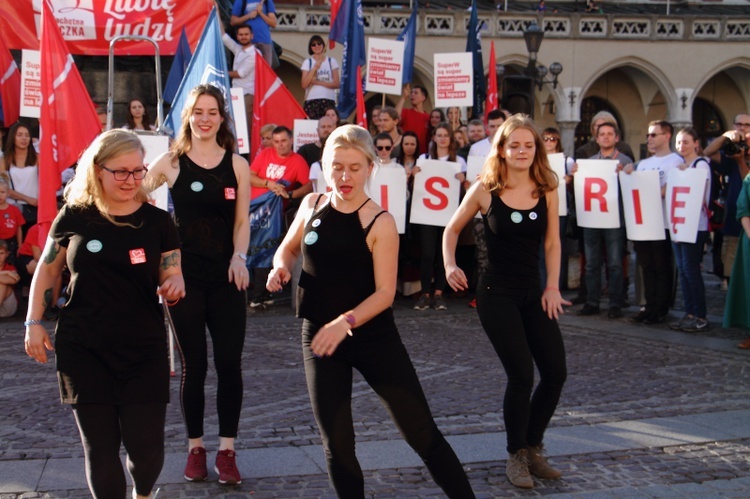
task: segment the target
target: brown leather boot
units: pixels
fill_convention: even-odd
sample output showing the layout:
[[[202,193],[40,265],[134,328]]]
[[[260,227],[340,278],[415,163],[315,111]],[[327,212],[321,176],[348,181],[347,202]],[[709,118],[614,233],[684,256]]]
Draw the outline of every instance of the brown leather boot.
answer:
[[[557,479],[561,477],[563,473],[549,465],[543,454],[543,445],[539,444],[538,446],[530,446],[528,449],[528,468],[530,473],[534,476],[544,479]]]
[[[514,453],[509,453],[508,459],[506,463],[506,475],[511,484],[517,487],[527,489],[533,488],[533,480],[529,472],[528,449],[521,449]]]
[[[742,342],[737,345],[737,348],[744,349],[750,349],[750,338],[747,338]]]

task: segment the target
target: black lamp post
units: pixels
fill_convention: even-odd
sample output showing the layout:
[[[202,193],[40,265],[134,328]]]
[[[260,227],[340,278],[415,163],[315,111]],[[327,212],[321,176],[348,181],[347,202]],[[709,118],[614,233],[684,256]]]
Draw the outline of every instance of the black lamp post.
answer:
[[[551,84],[555,89],[558,84],[558,76],[563,71],[563,67],[561,63],[555,62],[551,64],[549,70],[543,65],[537,65],[537,55],[544,37],[544,32],[536,23],[532,23],[524,32],[523,36],[529,53],[529,61],[525,71],[525,75],[530,78],[532,83],[531,88],[530,97],[531,114],[533,118],[534,104],[534,86],[536,86],[540,91],[545,83]],[[544,80],[548,72],[553,76],[553,80]]]

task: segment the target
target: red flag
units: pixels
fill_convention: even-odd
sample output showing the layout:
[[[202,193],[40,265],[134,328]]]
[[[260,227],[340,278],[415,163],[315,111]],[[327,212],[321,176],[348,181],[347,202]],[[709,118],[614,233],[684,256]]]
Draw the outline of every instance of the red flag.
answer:
[[[50,225],[57,212],[56,192],[61,186],[61,172],[76,163],[80,155],[101,130],[101,125],[93,103],[83,83],[77,68],[67,48],[55,19],[46,0],[43,0],[40,45],[41,85],[42,103],[40,117],[40,140],[38,221],[40,225],[40,247],[44,246]]]
[[[6,46],[2,36],[0,39],[0,92],[2,100],[3,116],[4,127],[9,127],[18,120],[20,111],[21,76],[17,66],[9,50]]]
[[[365,104],[364,99],[364,94],[362,86],[361,70],[361,66],[357,66],[356,74],[357,76],[356,109],[356,124],[366,129],[368,128],[367,123],[367,117]]]
[[[337,15],[344,0],[330,0],[330,25],[331,29],[333,29]],[[336,41],[329,37],[329,48],[334,50]]]
[[[257,50],[256,53],[255,80],[255,90],[253,108],[253,117],[252,130],[247,132],[251,135],[251,158],[255,157],[261,147],[260,138],[260,128],[266,124],[271,123],[278,125],[284,125],[293,131],[295,119],[307,119],[307,115],[294,97]]]
[[[495,52],[494,41],[492,41],[489,59],[489,65],[487,90],[487,94],[485,106],[484,121],[486,126],[488,119],[489,112],[498,108],[498,100],[497,77],[495,69],[496,62],[495,61]]]

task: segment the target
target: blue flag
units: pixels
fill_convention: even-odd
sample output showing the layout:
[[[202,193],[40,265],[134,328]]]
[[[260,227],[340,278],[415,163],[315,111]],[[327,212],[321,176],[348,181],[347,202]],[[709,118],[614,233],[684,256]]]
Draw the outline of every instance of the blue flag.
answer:
[[[248,258],[246,264],[248,268],[273,268],[273,257],[284,236],[283,225],[283,206],[282,198],[276,195],[273,191],[269,191],[251,200],[250,209],[250,231],[251,235],[248,252]],[[286,182],[281,180],[282,184]]]
[[[481,30],[482,26],[478,22],[478,18],[476,0],[472,0],[472,4],[467,37],[466,52],[472,53],[473,78],[473,117],[481,117],[483,114],[483,108],[486,97],[486,85],[483,66],[481,39]]]
[[[198,44],[177,91],[169,112],[165,120],[165,126],[171,131],[170,136],[175,137],[181,126],[181,113],[187,100],[188,95],[193,88],[200,84],[211,84],[220,89],[224,95],[228,114],[233,117],[231,104],[230,85],[226,56],[221,36],[217,11],[214,6],[210,14]]]
[[[342,118],[348,117],[356,108],[357,81],[360,76],[357,67],[366,65],[365,53],[364,30],[361,0],[343,0],[342,4],[329,37],[336,41],[344,44],[342,63],[338,109]]]
[[[409,20],[400,34],[397,38],[398,41],[405,41],[404,50],[403,71],[402,82],[403,84],[412,82],[414,64],[417,21],[417,8],[418,2],[414,2],[413,10]]]
[[[178,44],[177,51],[174,57],[172,65],[164,88],[163,97],[164,101],[171,104],[176,94],[180,84],[186,72],[192,56],[188,42],[185,28],[183,27]]]

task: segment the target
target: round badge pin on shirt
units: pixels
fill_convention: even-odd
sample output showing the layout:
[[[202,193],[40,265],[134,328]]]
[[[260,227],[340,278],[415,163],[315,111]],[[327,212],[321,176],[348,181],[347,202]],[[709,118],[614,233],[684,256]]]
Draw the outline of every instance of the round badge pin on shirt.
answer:
[[[522,214],[516,211],[515,211],[511,213],[510,217],[512,222],[516,223],[520,223],[522,220]]]
[[[86,249],[92,253],[98,253],[103,248],[103,244],[98,240],[91,240],[86,243]]]
[[[321,224],[321,220],[319,219],[317,219],[312,222],[311,226],[315,228],[319,227]]]
[[[318,239],[318,235],[317,232],[311,231],[305,236],[304,240],[305,244],[310,245],[312,245],[316,243]]]
[[[538,216],[535,212],[531,212],[529,215],[530,220],[536,220]]]
[[[197,192],[198,192],[202,191],[204,187],[202,183],[198,181],[194,181],[196,182],[191,183],[190,187],[192,191]]]

